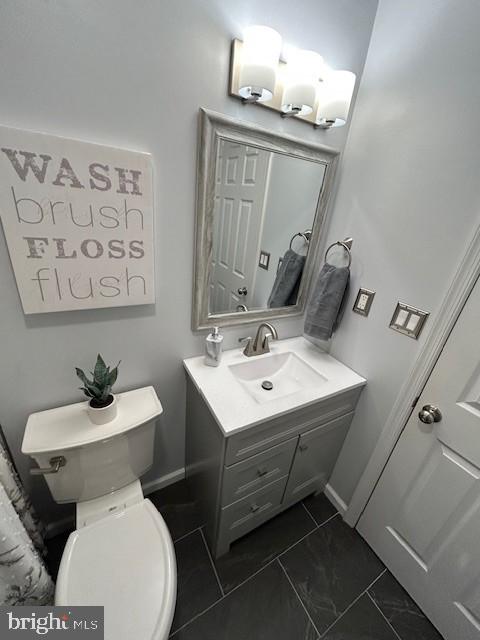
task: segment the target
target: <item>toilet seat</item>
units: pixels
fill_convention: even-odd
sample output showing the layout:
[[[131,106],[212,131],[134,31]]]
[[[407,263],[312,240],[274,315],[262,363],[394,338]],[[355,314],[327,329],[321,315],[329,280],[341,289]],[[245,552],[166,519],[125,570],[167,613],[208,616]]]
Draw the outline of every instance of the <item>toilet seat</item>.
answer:
[[[58,576],[55,597],[55,605],[104,605],[105,640],[167,640],[172,622],[176,596],[176,565],[172,539],[163,519],[148,498],[138,502],[75,531],[69,536],[62,558]]]

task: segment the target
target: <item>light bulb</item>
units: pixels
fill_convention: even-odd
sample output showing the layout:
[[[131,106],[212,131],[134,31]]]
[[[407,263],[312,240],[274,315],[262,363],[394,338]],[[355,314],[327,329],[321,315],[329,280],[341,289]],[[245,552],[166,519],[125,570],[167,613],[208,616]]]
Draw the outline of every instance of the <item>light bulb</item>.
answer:
[[[316,123],[326,127],[334,126],[335,127],[344,125],[348,118],[348,114],[355,85],[356,77],[354,73],[344,70],[336,71],[332,70],[327,73],[324,81],[319,90]]]
[[[296,50],[291,52],[288,60],[285,73],[285,86],[282,101],[282,110],[285,114],[292,115],[307,115],[312,112],[315,104],[318,86],[323,74],[323,58],[316,52],[305,50]]]
[[[242,64],[239,76],[239,94],[245,99],[263,102],[272,99],[274,91],[282,42],[281,37],[275,30],[264,26],[252,26],[245,29],[242,53]]]

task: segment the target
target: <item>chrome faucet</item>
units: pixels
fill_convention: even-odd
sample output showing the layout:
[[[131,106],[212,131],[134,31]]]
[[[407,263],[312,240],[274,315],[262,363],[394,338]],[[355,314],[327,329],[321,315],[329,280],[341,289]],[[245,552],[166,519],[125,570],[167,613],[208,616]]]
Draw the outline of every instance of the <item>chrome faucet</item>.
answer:
[[[266,322],[264,322],[259,325],[255,338],[250,337],[240,338],[239,342],[247,341],[243,354],[248,357],[265,354],[270,352],[269,339],[278,340],[278,333],[274,326]],[[268,333],[264,333],[264,329],[268,329]]]

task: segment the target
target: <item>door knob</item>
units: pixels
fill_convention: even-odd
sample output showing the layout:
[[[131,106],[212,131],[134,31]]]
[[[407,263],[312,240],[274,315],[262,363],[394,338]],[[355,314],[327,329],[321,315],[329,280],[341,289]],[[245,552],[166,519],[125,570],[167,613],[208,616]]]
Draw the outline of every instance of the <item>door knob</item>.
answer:
[[[241,295],[246,296],[248,293],[248,291],[246,287],[245,286],[243,287],[239,287],[237,291],[239,295]]]
[[[433,405],[427,404],[421,410],[418,415],[420,421],[426,424],[430,424],[440,422],[442,418],[442,413],[438,408]]]

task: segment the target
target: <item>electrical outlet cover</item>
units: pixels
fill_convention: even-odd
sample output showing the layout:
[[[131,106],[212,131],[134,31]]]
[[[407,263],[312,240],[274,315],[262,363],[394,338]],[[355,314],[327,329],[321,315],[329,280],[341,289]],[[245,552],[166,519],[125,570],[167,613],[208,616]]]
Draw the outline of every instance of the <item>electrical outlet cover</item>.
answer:
[[[364,316],[368,316],[370,309],[372,305],[375,294],[375,292],[364,288],[360,288],[357,295],[354,305],[352,310],[357,313]]]
[[[399,302],[396,307],[389,326],[392,329],[417,340],[428,317],[429,313],[418,309],[404,303]]]

